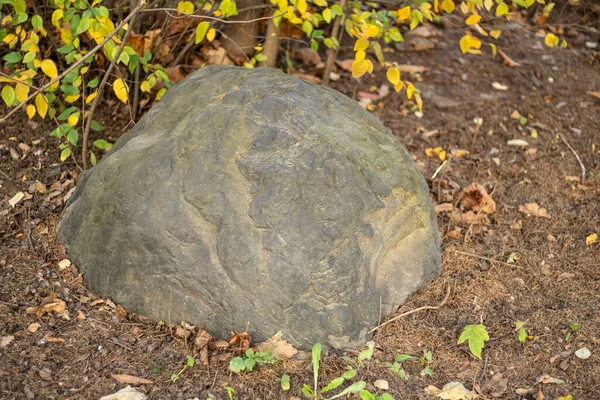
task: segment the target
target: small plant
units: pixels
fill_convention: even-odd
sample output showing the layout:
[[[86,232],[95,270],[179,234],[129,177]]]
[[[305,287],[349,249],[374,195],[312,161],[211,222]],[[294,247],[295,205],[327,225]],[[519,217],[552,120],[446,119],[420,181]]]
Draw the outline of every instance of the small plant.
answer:
[[[188,355],[186,365],[178,372],[174,372],[171,376],[171,380],[173,383],[180,379],[181,375],[186,371],[194,366],[195,360],[192,356]]]
[[[359,392],[359,393],[361,400],[394,400],[394,399],[390,394],[386,393],[380,395],[376,393],[371,393],[371,392],[367,390],[363,390]]]
[[[489,335],[487,331],[485,326],[481,324],[466,325],[458,340],[458,344],[468,341],[470,350],[472,354],[478,358],[481,358],[481,352],[484,347],[485,341],[489,341]]]
[[[518,332],[518,339],[521,343],[525,343],[527,339],[528,336],[526,331],[524,327],[525,322],[521,321],[517,321],[516,324],[516,329]]]
[[[290,376],[287,374],[283,374],[280,380],[282,390],[286,391],[290,389]]]
[[[330,381],[325,387],[320,390],[318,388],[318,380],[322,345],[318,343],[312,347],[312,360],[314,381],[312,389],[307,383],[302,388],[302,392],[308,399],[319,399],[321,394],[328,392],[337,388],[343,384],[346,380],[354,378],[356,375],[356,370],[352,368],[348,369],[343,375]],[[342,397],[349,394],[358,393],[364,390],[367,382],[361,381],[354,383],[336,395],[335,395],[326,399],[329,400]]]
[[[575,323],[573,322],[569,324],[569,328],[570,330],[567,334],[564,341],[567,342],[571,339],[573,333],[574,333],[579,330],[580,326],[578,323]]]
[[[422,366],[421,376],[426,376],[424,375],[433,376],[434,373],[430,366],[430,364],[432,360],[432,352],[427,350],[423,350],[423,356],[420,357],[420,359]]]
[[[269,348],[261,352],[255,352],[250,348],[246,350],[244,357],[237,357],[233,358],[230,362],[229,369],[233,372],[237,373],[244,372],[249,372],[253,371],[254,367],[258,367],[269,364],[275,364],[277,361],[277,356],[271,353]]]
[[[233,396],[234,396],[236,392],[235,391],[233,388],[229,386],[225,386],[224,389],[227,393],[229,400],[233,400]]]
[[[393,373],[404,379],[408,379],[406,372],[403,367],[402,363],[410,359],[416,359],[416,357],[410,355],[404,354],[400,354],[396,356],[394,363],[388,363],[386,364],[392,373]]]

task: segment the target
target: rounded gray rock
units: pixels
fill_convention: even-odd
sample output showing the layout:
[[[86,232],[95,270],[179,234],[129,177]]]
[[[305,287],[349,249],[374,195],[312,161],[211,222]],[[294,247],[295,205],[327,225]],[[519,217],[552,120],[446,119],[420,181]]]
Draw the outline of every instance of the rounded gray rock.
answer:
[[[249,69],[216,66],[202,68],[172,88],[133,129],[118,140],[108,155],[83,176],[63,213],[58,230],[59,237],[90,288],[141,315],[174,323],[183,320],[203,327],[224,339],[233,331],[249,330],[255,340],[265,340],[279,331],[294,345],[305,350],[318,342],[338,349],[365,340],[367,331],[377,323],[380,313],[404,303],[412,294],[441,271],[440,240],[428,188],[406,150],[373,116],[342,94],[269,69]]]

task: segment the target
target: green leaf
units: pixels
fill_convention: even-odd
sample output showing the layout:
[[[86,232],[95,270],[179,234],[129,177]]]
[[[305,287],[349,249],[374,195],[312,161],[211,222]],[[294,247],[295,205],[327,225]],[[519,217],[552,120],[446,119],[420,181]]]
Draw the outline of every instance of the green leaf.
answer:
[[[70,147],[68,147],[63,150],[62,151],[60,155],[60,160],[63,162],[71,155],[72,151]]]
[[[11,86],[5,85],[2,90],[1,95],[2,98],[6,105],[10,107],[14,102],[16,98],[16,94],[14,90]]]
[[[91,129],[98,132],[98,131],[102,131],[105,130],[105,127],[101,125],[101,124],[94,120],[93,120],[91,124]]]
[[[113,144],[110,143],[102,139],[97,139],[99,140],[94,141],[94,146],[99,149],[102,150],[107,151],[111,149],[113,145]]]
[[[394,399],[389,393],[386,393],[382,394],[379,398],[379,400],[394,400]]]
[[[389,34],[391,39],[396,42],[401,42],[404,40],[398,28],[394,27],[389,30]]]
[[[521,343],[525,343],[527,339],[527,335],[526,330],[522,327],[519,328],[519,333],[518,338]]]
[[[24,13],[20,13],[22,14],[17,14],[17,15],[12,21],[12,25],[15,26],[16,26],[28,20],[28,14]]]
[[[236,373],[240,373],[241,372],[246,368],[245,361],[242,357],[235,357],[230,361],[229,368],[232,372]]]
[[[186,365],[191,368],[192,367],[194,366],[195,362],[195,361],[194,357],[193,357],[189,355],[187,357],[187,363]]]
[[[328,400],[330,400],[341,397],[348,395],[346,394],[358,393],[366,387],[366,382],[362,381],[360,381],[354,383],[350,386],[338,394],[334,396],[329,398]]]
[[[423,376],[427,375],[429,376],[433,376],[434,374],[433,370],[428,366],[427,366],[421,371],[421,375]]]
[[[304,20],[302,24],[302,29],[308,37],[309,36],[310,36],[313,30],[313,26],[311,22],[307,20]]]
[[[416,357],[410,355],[404,354],[398,354],[400,355],[396,356],[396,361],[400,363],[401,363],[407,360],[411,359],[415,359]]]
[[[168,84],[172,82],[170,80],[164,71],[158,70],[155,73],[158,78],[162,80],[165,84]]]
[[[369,343],[369,344],[367,349],[361,351],[358,356],[358,361],[369,360],[371,359],[374,353],[374,346],[376,345],[373,342]]]
[[[13,7],[16,13],[25,13],[26,11],[26,4],[25,0],[13,0],[6,3],[10,3]]]
[[[366,390],[363,390],[359,392],[359,393],[361,400],[377,400],[375,396],[370,391]]]
[[[342,377],[338,377],[329,382],[324,388],[320,390],[320,393],[324,393],[332,390],[338,387],[344,383],[345,379]]]
[[[237,9],[235,0],[223,0],[221,3],[219,8],[225,17],[228,17],[233,16],[237,14]]]
[[[92,166],[95,166],[97,164],[97,160],[94,152],[90,151],[90,161]]]
[[[578,323],[570,323],[569,326],[570,329],[574,332],[578,330],[579,330],[580,326]]]
[[[34,15],[32,18],[31,22],[33,27],[36,29],[38,29],[42,27],[43,23],[42,17],[38,15]]]
[[[22,62],[26,64],[32,62],[35,58],[37,53],[33,51],[28,51],[23,58]]]
[[[246,357],[250,358],[254,358],[254,351],[250,348],[248,348],[245,353]]]
[[[314,398],[314,393],[312,388],[306,384],[304,384],[301,390],[304,395],[308,398]]]
[[[76,129],[70,128],[66,136],[67,140],[67,141],[75,146],[77,145],[79,136],[78,132]]]
[[[321,351],[322,347],[320,343],[316,343],[312,348],[312,360],[314,379],[314,389],[316,392],[317,388],[318,376],[319,371],[319,367],[321,355]]]
[[[99,77],[97,76],[92,80],[88,82],[87,87],[92,88],[96,88],[98,86],[99,82]]]
[[[290,389],[290,377],[288,374],[284,374],[283,376],[282,374],[280,381],[282,390],[286,391]]]
[[[66,124],[62,124],[62,125],[53,130],[48,136],[61,138],[62,137],[68,133],[69,129],[71,129],[70,125]]]
[[[66,54],[70,52],[75,49],[75,48],[73,44],[67,44],[57,49],[58,52],[62,54]]]
[[[88,17],[83,17],[79,22],[75,31],[74,34],[76,36],[85,32],[89,29],[90,23],[90,18]]]
[[[350,379],[354,378],[357,374],[357,371],[353,368],[348,369],[342,376],[345,379]]]
[[[7,54],[1,58],[8,63],[15,64],[13,63],[17,63],[21,61],[23,57],[22,56],[19,52],[11,52]]]
[[[458,340],[459,344],[465,342],[463,341],[468,341],[470,350],[472,354],[476,356],[477,358],[481,358],[481,353],[484,346],[485,342],[489,340],[489,336],[485,326],[481,324],[466,325]]]
[[[318,49],[319,45],[317,41],[313,39],[312,41],[311,39],[311,49],[316,52],[318,51]],[[314,32],[313,33],[314,35]]]
[[[256,361],[253,359],[248,358],[250,359],[244,359],[245,369],[250,372],[254,369],[254,368],[256,364]]]
[[[267,55],[266,57],[263,53],[259,53],[255,55],[255,59],[259,62],[263,62],[263,61],[267,60]]]

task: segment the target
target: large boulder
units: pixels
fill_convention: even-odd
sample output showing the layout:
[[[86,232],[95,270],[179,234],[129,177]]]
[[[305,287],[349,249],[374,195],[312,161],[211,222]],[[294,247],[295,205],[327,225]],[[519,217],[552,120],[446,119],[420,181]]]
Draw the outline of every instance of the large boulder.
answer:
[[[367,331],[377,323],[380,313],[405,302],[414,292],[440,273],[440,241],[426,183],[403,146],[373,116],[342,94],[269,69],[245,69],[234,67],[206,67],[196,72],[171,89],[132,130],[119,139],[109,154],[84,175],[65,209],[58,229],[59,237],[90,288],[141,315],[172,322],[186,320],[222,337],[249,327],[254,339],[263,340],[280,331],[295,346],[307,349],[317,342],[339,349],[365,339]]]

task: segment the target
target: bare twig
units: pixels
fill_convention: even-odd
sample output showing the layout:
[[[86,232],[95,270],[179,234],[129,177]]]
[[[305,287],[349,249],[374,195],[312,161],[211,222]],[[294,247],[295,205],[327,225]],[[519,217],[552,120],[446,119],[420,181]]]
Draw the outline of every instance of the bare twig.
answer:
[[[327,60],[325,66],[323,74],[322,81],[323,86],[327,86],[329,83],[330,75],[337,55],[338,49],[328,49],[327,56]],[[331,37],[338,39],[338,35],[340,30],[340,26],[342,21],[345,17],[345,15],[337,16],[332,28]],[[347,0],[341,0],[339,5],[345,13],[345,11]]]
[[[447,285],[446,295],[442,301],[436,306],[425,306],[419,307],[409,311],[405,312],[394,317],[372,329],[367,332],[372,333],[381,328],[403,317],[414,313],[419,311],[428,310],[435,310],[443,307],[446,303],[450,295],[451,291],[451,286]]]
[[[220,18],[203,15],[187,14],[180,16],[174,15],[170,13],[175,12],[179,13],[179,10],[172,8],[155,8],[151,9],[144,9],[139,12],[156,12],[163,11],[167,13],[171,18],[176,19],[180,19],[188,17],[195,18],[199,18],[207,20],[216,21],[225,24],[246,24],[266,20],[273,19],[273,16],[263,17],[253,19],[245,21],[239,21],[225,20]],[[280,15],[284,15],[286,13],[280,14]]]
[[[512,264],[494,259],[474,254],[460,251],[456,250],[455,253],[480,259],[488,261],[494,263],[498,263],[506,266],[520,268],[524,268],[516,264]]]
[[[59,75],[38,89],[26,99],[10,111],[7,115],[0,119],[0,123],[4,122],[24,105],[30,102],[35,96],[62,79],[70,72],[87,60],[91,56],[103,48],[103,47],[113,36],[117,34],[119,30],[133,18],[146,2],[146,0],[140,0],[138,6],[124,19],[117,25],[115,29],[104,38],[104,40],[86,54],[87,55],[74,63]]]
[[[87,116],[85,128],[83,133],[82,148],[82,161],[84,170],[88,170],[88,162],[87,158],[88,146],[88,140],[94,113],[102,94],[103,89],[109,79],[112,69],[116,67],[115,61],[111,61],[111,62],[98,88],[97,94],[93,101]],[[127,40],[133,29],[128,29],[123,38],[121,44],[112,60],[117,60],[118,60],[123,50],[127,43]],[[145,0],[140,0],[137,6],[127,18],[132,20],[132,24],[134,23],[137,14],[141,7],[145,2]]]
[[[586,171],[585,167],[581,159],[577,153],[571,145],[570,145],[562,134],[563,133],[559,133],[559,135],[564,144],[568,147],[575,157],[578,162],[581,169],[581,180],[582,184],[585,181]]]

